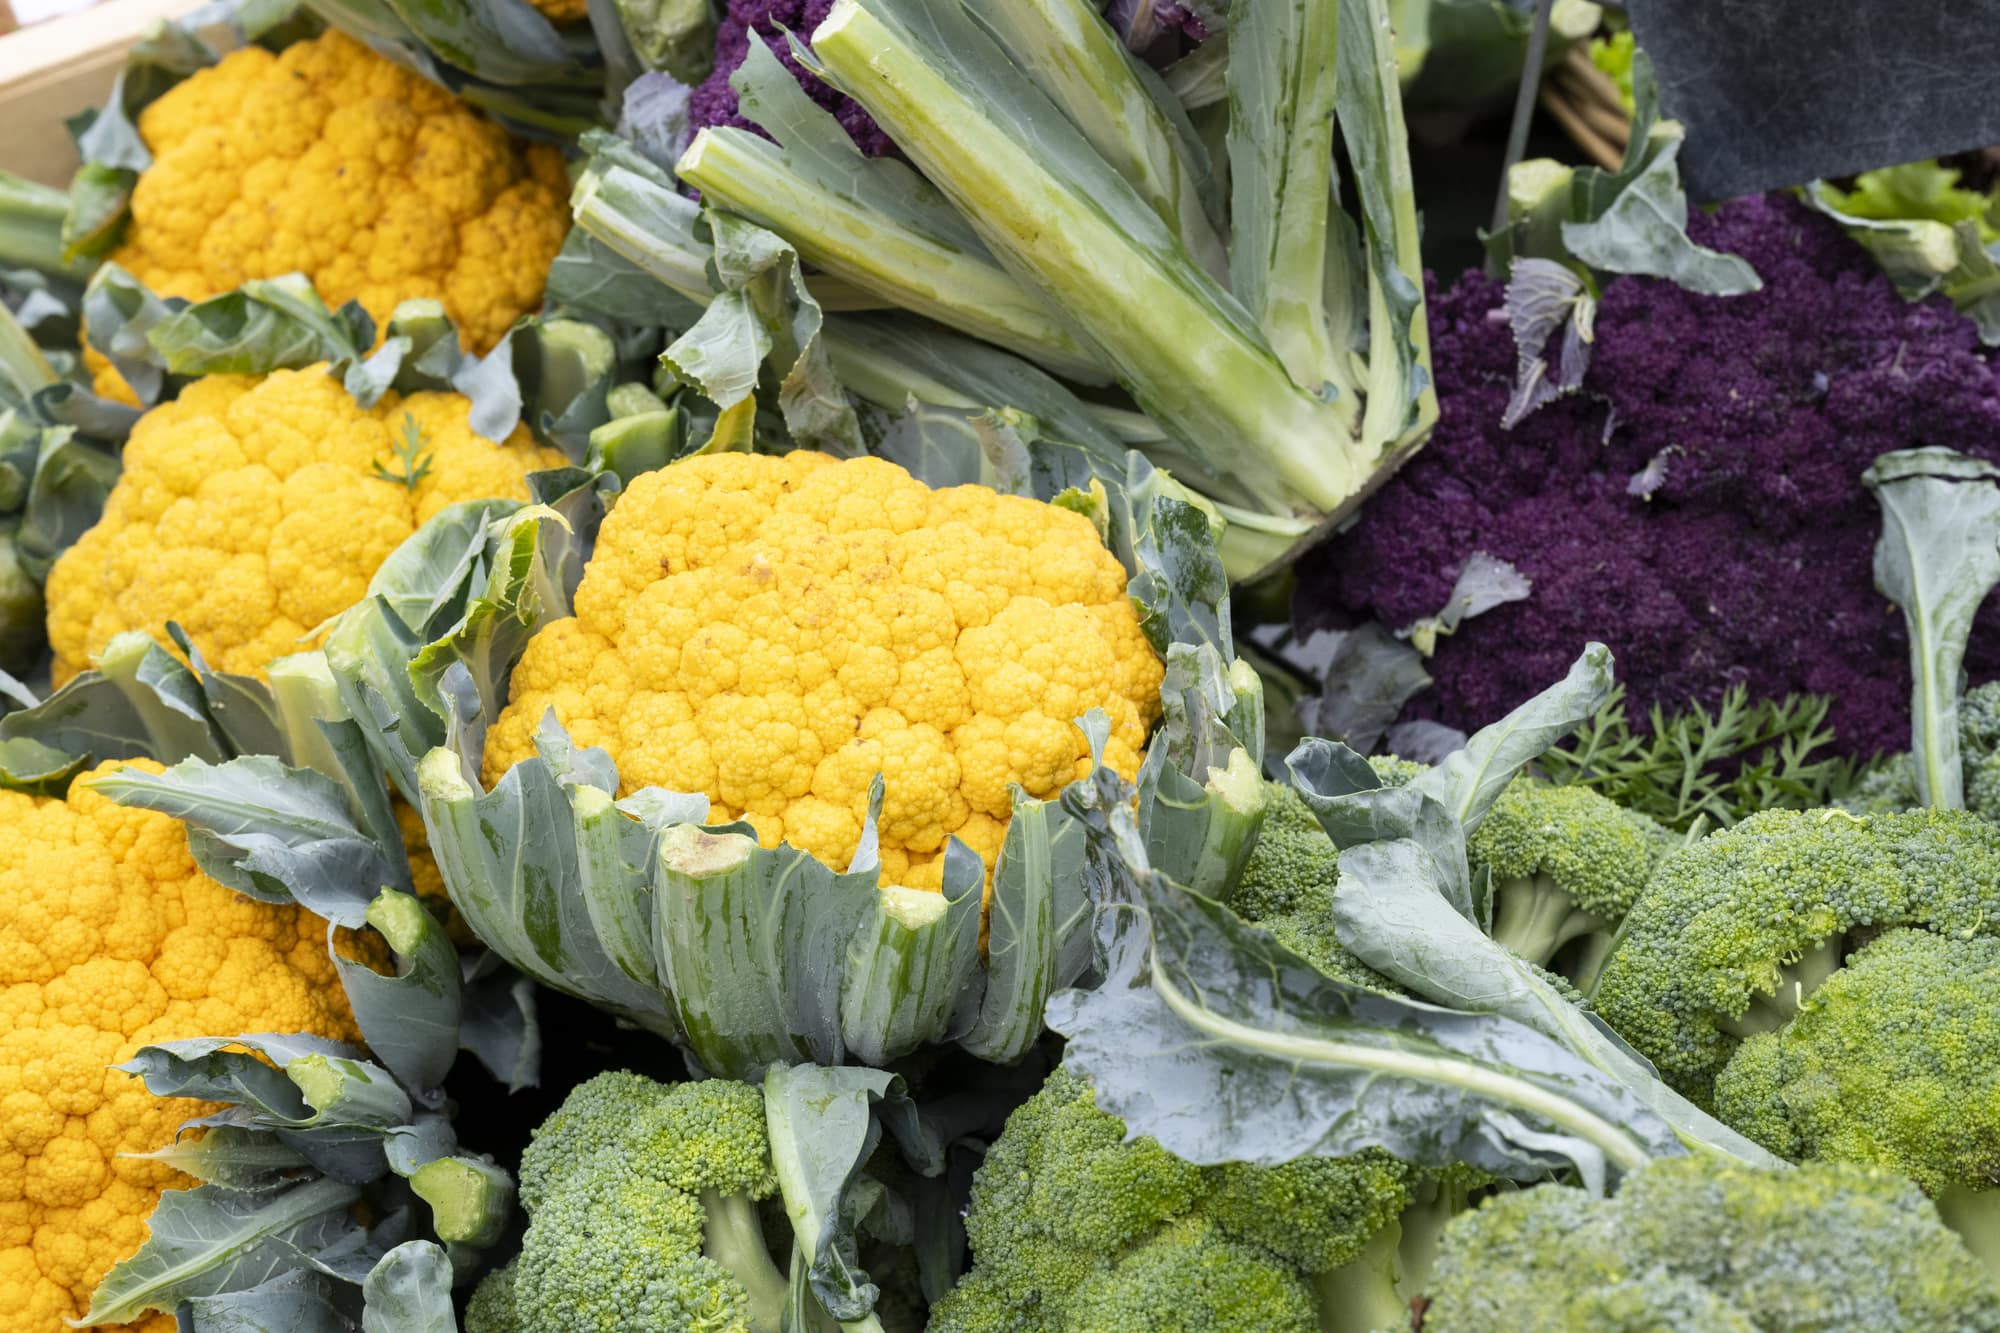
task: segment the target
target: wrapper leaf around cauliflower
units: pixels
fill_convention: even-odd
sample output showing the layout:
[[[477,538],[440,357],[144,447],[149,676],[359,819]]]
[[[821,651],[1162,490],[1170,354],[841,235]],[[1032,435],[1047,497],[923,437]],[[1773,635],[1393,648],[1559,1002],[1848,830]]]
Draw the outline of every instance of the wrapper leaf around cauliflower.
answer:
[[[0,1302],[6,1326],[21,1333],[62,1333],[108,1269],[140,1247],[160,1191],[194,1183],[166,1165],[138,1157],[171,1143],[181,1123],[216,1108],[202,1102],[154,1097],[139,1080],[112,1068],[148,1044],[233,1032],[307,1032],[356,1043],[360,1038],[326,945],[326,922],[300,908],[255,902],[206,877],[195,867],[182,827],[168,816],[117,805],[90,790],[87,775],[61,800],[0,791]],[[137,1325],[149,1333],[171,1333],[175,1321],[162,1316]]]
[[[568,229],[567,180],[555,147],[521,143],[432,83],[335,30],[275,53],[254,46],[238,50],[159,97],[139,117],[139,130],[154,159],[133,190],[129,228],[113,259],[159,294],[201,300],[233,289],[246,280],[303,271],[330,307],[357,299],[381,328],[400,301],[424,297],[441,301],[468,347],[484,353],[519,318],[540,306],[548,268]],[[99,394],[131,397],[114,369],[94,358]]]
[[[527,499],[526,473],[562,464],[560,453],[535,445],[521,427],[500,447],[471,433],[467,399],[452,393],[387,394],[373,409],[363,409],[322,366],[255,378],[218,375],[193,382],[175,400],[147,412],[134,428],[124,454],[124,470],[99,521],[53,566],[47,587],[49,633],[58,683],[81,671],[120,632],[137,629],[162,638],[167,621],[178,621],[216,670],[259,675],[271,659],[312,646],[316,627],[361,598],[377,566],[422,523],[452,503],[479,498]],[[395,453],[408,422],[419,430],[430,465],[413,484],[376,475],[377,464],[394,473],[418,471]]]
[[[933,491],[889,462],[796,452],[780,458],[732,454],[695,458],[637,478],[603,524],[569,618],[547,626],[530,643],[512,678],[510,700],[486,740],[486,781],[534,754],[533,733],[550,708],[577,743],[610,751],[627,792],[650,785],[710,796],[713,822],[744,817],[769,847],[783,840],[841,868],[857,846],[874,775],[886,780],[879,832],[884,882],[938,889],[946,839],[956,836],[992,866],[1011,811],[1010,783],[1045,798],[1089,770],[1088,744],[1072,719],[1102,708],[1112,723],[1104,761],[1131,779],[1157,711],[1162,668],[1125,593],[1126,572],[1082,515],[974,485]]]

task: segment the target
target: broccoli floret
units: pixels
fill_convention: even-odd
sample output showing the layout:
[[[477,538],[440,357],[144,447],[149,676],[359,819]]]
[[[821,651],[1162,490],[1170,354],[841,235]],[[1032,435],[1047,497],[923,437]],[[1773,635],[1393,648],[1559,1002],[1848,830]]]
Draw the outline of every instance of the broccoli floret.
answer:
[[[1596,979],[1623,917],[1644,888],[1656,861],[1678,842],[1673,834],[1653,821],[1621,807],[1593,790],[1578,786],[1552,786],[1522,777],[1505,789],[1471,839],[1467,850],[1474,867],[1484,866],[1492,877],[1494,938],[1526,960],[1566,976],[1587,991]]]
[[[1411,1260],[1428,1262],[1441,1213],[1465,1203],[1469,1189],[1486,1182],[1474,1173],[1427,1173],[1380,1152],[1298,1161],[1277,1167],[1189,1165],[1144,1137],[1127,1142],[1122,1122],[1096,1107],[1089,1083],[1061,1069],[1010,1117],[975,1179],[966,1228],[976,1263],[962,1283],[933,1309],[930,1333],[1187,1333],[1223,1329],[1255,1329],[1272,1333],[1356,1333],[1410,1318]]]
[[[1721,1118],[1783,1156],[1882,1165],[1915,1179],[1948,1214],[1985,1218],[2000,1182],[2000,938],[1950,938],[1919,930],[1891,930],[1855,952],[1784,1028],[1747,1038],[1716,1079],[1716,1111]],[[1968,1244],[2000,1269],[2000,1211],[1966,1231]]]
[[[479,1283],[468,1303],[465,1315],[465,1333],[528,1333],[516,1315],[515,1296],[515,1265],[511,1263],[490,1273]]]
[[[521,1161],[521,1199],[532,1217],[516,1263],[480,1287],[487,1333],[509,1333],[515,1326],[541,1333],[611,1333],[642,1328],[704,1333],[774,1333],[780,1325],[787,1287],[766,1246],[756,1203],[776,1192],[760,1091],[751,1086],[722,1079],[667,1085],[623,1071],[602,1074],[578,1086],[536,1132]],[[510,1289],[514,1324],[503,1321]]]
[[[1966,808],[1989,819],[2000,820],[2000,680],[1969,690],[1960,697],[1958,718],[1961,765]],[[1914,810],[1920,806],[1913,756],[1906,752],[1893,755],[1869,768],[1838,803],[1851,812],[1869,814]]]
[[[1927,811],[1858,817],[1841,810],[1766,811],[1668,855],[1627,917],[1622,941],[1606,965],[1595,998],[1597,1010],[1676,1087],[1705,1106],[1712,1103],[1715,1080],[1745,1037],[1785,1027],[1816,987],[1838,970],[1859,933],[1909,925],[1963,938],[2000,933],[2000,826],[1963,811]]]
[[[1550,1184],[1492,1196],[1447,1227],[1424,1313],[1424,1333],[1490,1333],[1501,1329],[1556,1333],[1832,1333],[1836,1330],[1875,1333],[2000,1330],[2000,1283],[1941,1226],[1935,1211],[1912,1182],[1878,1169],[1822,1163],[1787,1171],[1751,1169],[1704,1156],[1664,1160],[1628,1177],[1618,1196],[1600,1200],[1574,1188]]]
[[[1231,906],[1246,919],[1266,923],[1291,914],[1326,907],[1337,879],[1337,852],[1321,824],[1294,788],[1281,782],[1268,785],[1265,818],[1255,846],[1231,898]]]
[[[1959,701],[1959,724],[1964,792],[1968,808],[1990,819],[2000,819],[2000,681],[1994,681],[1966,692]]]
[[[1265,818],[1257,842],[1230,899],[1230,906],[1246,919],[1257,923],[1327,976],[1377,990],[1395,991],[1393,983],[1348,953],[1335,934],[1331,918],[1332,893],[1337,880],[1338,851],[1312,811],[1289,784],[1269,783]],[[1398,770],[1421,771],[1421,767],[1398,760],[1373,761],[1387,785],[1399,785],[1409,777]]]

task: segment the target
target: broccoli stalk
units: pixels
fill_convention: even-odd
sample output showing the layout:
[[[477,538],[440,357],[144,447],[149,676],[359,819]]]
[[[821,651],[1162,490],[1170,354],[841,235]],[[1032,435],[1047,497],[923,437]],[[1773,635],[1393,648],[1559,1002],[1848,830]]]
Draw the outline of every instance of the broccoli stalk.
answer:
[[[1408,1324],[1412,1288],[1407,1282],[1400,1242],[1400,1228],[1393,1223],[1377,1232],[1350,1263],[1312,1277],[1312,1285],[1322,1315],[1340,1311],[1345,1321],[1336,1327],[1361,1329],[1394,1328]],[[1331,1333],[1323,1317],[1322,1329]]]
[[[1495,890],[1493,938],[1524,958],[1544,966],[1569,942],[1587,934],[1609,932],[1616,924],[1578,908],[1573,898],[1545,873],[1510,881]]]
[[[1981,1188],[1960,1184],[1946,1188],[1935,1197],[1934,1201],[1946,1225],[1956,1232],[1969,1250],[1996,1273],[2000,1275],[2000,1187]]]
[[[1552,970],[1586,991],[1594,984],[1616,938],[1619,924],[1644,887],[1656,860],[1674,841],[1665,829],[1585,787],[1545,785],[1519,778],[1508,786],[1469,842],[1470,861],[1491,873],[1494,912],[1492,937],[1528,962]]]
[[[749,1326],[755,1330],[780,1329],[788,1296],[788,1281],[769,1254],[755,1201],[743,1193],[724,1193],[711,1187],[700,1194],[704,1217],[702,1254],[729,1272],[746,1291]]]
[[[1793,959],[1781,963],[1775,968],[1770,992],[1753,994],[1744,1013],[1739,1017],[1724,1016],[1718,1019],[1718,1028],[1744,1040],[1757,1034],[1777,1031],[1791,1022],[1821,985],[1840,970],[1845,956],[1844,937],[1837,936],[1806,947]]]
[[[1421,1296],[1428,1282],[1448,1223],[1473,1205],[1473,1195],[1483,1182],[1477,1173],[1463,1168],[1428,1174],[1415,1186],[1411,1201],[1398,1216],[1373,1235],[1354,1258],[1342,1266],[1314,1275],[1311,1280],[1321,1311],[1322,1333],[1406,1327],[1410,1321],[1412,1301]]]

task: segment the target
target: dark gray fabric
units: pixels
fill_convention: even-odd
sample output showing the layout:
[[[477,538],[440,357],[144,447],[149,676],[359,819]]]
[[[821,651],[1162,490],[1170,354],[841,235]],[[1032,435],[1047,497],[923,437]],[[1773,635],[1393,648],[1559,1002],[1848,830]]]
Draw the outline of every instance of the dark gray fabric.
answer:
[[[1680,162],[1688,192],[1697,201],[1711,201],[2000,143],[2000,0],[1630,0],[1629,13],[1638,42],[1655,61],[1665,115],[1681,120],[1689,132]]]

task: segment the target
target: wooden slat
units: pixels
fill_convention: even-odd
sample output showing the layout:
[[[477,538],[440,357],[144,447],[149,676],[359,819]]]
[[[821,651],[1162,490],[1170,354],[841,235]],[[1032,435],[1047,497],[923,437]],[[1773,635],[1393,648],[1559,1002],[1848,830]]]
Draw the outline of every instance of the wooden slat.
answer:
[[[155,23],[196,9],[200,0],[108,0],[94,7],[0,35],[0,130],[0,168],[55,186],[66,187],[78,162],[63,123],[66,117],[105,100],[127,49]]]

